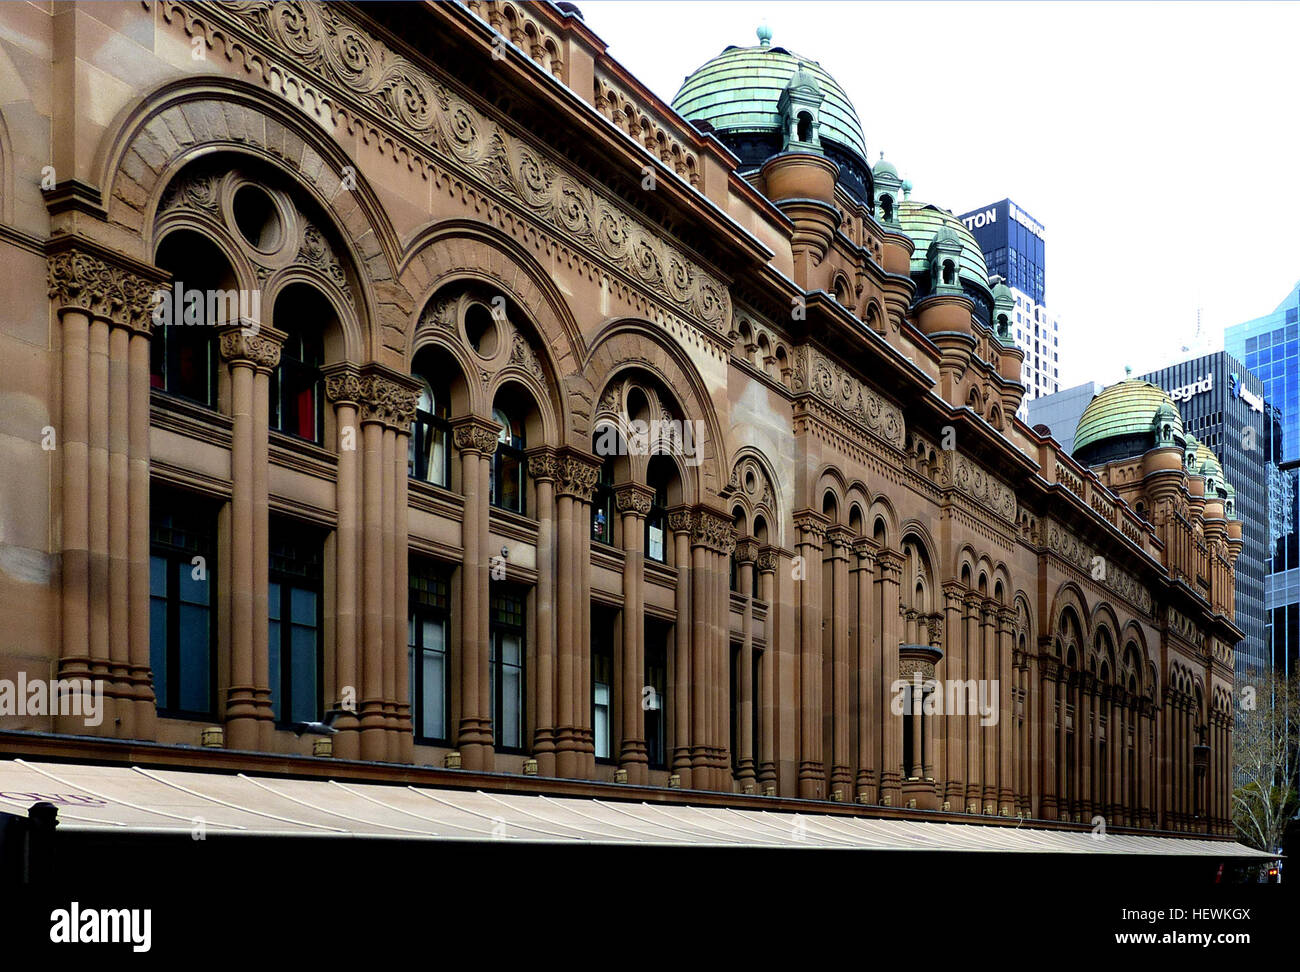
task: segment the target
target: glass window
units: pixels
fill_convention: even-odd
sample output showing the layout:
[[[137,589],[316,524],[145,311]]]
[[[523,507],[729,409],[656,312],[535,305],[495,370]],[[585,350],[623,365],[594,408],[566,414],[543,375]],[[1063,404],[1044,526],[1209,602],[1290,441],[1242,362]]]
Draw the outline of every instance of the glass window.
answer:
[[[613,672],[612,655],[607,641],[603,645],[592,644],[592,706],[595,758],[600,759],[612,759],[612,688]]]
[[[524,433],[521,422],[502,409],[498,408],[493,410],[493,419],[502,426],[499,436],[499,443],[493,457],[493,478],[491,484],[491,504],[500,508],[520,513],[525,513],[524,485],[525,463],[523,451],[525,447]]]
[[[645,551],[648,558],[661,563],[667,563],[667,531],[668,475],[661,464],[667,460],[660,460],[652,463],[658,469],[653,469],[650,485],[654,490],[654,496],[651,507],[646,519]],[[660,473],[657,477],[653,473]]]
[[[491,624],[489,686],[496,748],[505,751],[521,751],[523,747],[524,709],[524,665],[525,597],[523,592],[500,585],[493,585],[491,597]]]
[[[214,712],[215,616],[213,610],[213,578],[216,567],[214,550],[215,512],[198,497],[167,490],[155,491],[151,503],[150,590],[150,660],[157,708],[162,712],[208,716]]]
[[[602,464],[593,497],[592,508],[592,538],[599,542],[612,545],[614,541],[614,497],[613,493],[614,475],[612,459],[608,458]]]
[[[286,328],[288,336],[281,350],[280,363],[272,375],[269,422],[272,429],[306,440],[319,443],[323,436],[323,384],[319,373],[323,360],[323,345],[320,333],[314,325],[300,326],[291,324]]]
[[[447,646],[449,611],[448,579],[446,570],[431,562],[421,559],[413,559],[410,567],[408,599],[409,614],[408,658],[413,731],[417,740],[442,743],[448,739],[447,708],[449,668]]]
[[[272,708],[276,722],[289,724],[319,720],[321,708],[322,547],[320,536],[309,527],[273,517],[270,532],[270,564],[268,598],[268,658]]]
[[[666,767],[667,759],[666,732],[667,692],[667,643],[669,626],[647,619],[645,634],[645,684],[650,690],[643,693],[643,704],[648,761],[651,768],[661,769]]]
[[[167,393],[210,407],[216,406],[216,378],[217,358],[213,322],[206,319],[206,310],[199,310],[199,320],[187,323],[175,321],[154,327],[150,344],[151,364],[151,386]],[[166,291],[168,299],[173,291]]]
[[[408,454],[408,474],[413,478],[447,488],[450,484],[449,471],[450,451],[448,447],[450,426],[449,395],[445,385],[440,383],[437,388],[427,380],[422,379],[422,385],[415,418],[412,424]]]

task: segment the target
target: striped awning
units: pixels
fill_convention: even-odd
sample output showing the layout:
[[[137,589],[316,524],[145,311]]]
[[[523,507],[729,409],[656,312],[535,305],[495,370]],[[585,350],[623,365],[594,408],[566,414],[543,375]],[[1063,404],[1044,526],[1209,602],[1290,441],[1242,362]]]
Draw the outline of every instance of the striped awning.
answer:
[[[0,762],[0,810],[23,815],[33,803],[44,801],[56,805],[60,830],[153,834],[182,833],[305,836],[431,840],[717,847],[721,846],[1053,854],[1169,855],[1232,858],[1269,856],[1223,840],[1059,831],[1040,828],[874,819],[846,814],[794,812],[473,791],[442,788],[104,765],[31,762],[15,759]]]

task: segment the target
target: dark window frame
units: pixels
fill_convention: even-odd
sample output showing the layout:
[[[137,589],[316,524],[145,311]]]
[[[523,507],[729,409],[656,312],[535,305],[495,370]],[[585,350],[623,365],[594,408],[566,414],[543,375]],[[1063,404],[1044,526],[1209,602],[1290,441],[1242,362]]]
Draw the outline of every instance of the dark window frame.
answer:
[[[408,575],[408,646],[409,688],[413,736],[416,743],[442,745],[449,743],[451,736],[450,716],[451,684],[450,634],[451,630],[451,567],[426,558],[412,558]],[[430,736],[422,732],[424,725],[424,654],[442,654],[443,678],[442,695],[443,731],[442,736]],[[423,620],[431,620],[443,625],[443,645],[440,652],[426,647],[422,643]],[[419,586],[423,578],[438,585],[440,590]]]
[[[408,477],[443,488],[451,488],[451,457],[450,414],[448,393],[445,387],[434,388],[433,383],[426,378],[422,378],[434,408],[432,412],[418,406],[411,428],[410,451],[408,457]],[[439,439],[442,443],[443,457],[441,475],[441,481],[430,477],[431,447],[434,441]]]
[[[503,427],[499,435],[496,449],[493,453],[490,506],[521,515],[527,516],[527,502],[526,489],[527,485],[525,449],[526,438],[522,423],[512,418],[507,410],[497,408],[493,410],[493,420],[501,422]],[[507,458],[514,463],[517,475],[518,509],[502,503],[504,470]],[[516,435],[515,426],[519,429]]]
[[[155,682],[155,703],[158,714],[164,718],[215,718],[218,677],[218,624],[216,570],[216,509],[200,497],[172,490],[155,490],[151,492],[150,531],[150,568],[155,557],[163,559],[166,565],[166,593],[163,597],[166,613],[165,669],[168,683],[164,693],[159,693]],[[180,592],[179,570],[193,570],[194,556],[204,556],[208,599],[208,706],[206,710],[184,709],[178,703],[181,695]],[[195,536],[196,544],[188,546],[159,538],[162,525],[157,521],[163,508],[179,512],[179,517],[191,522],[177,526],[167,525],[173,530],[186,529]],[[151,631],[150,641],[152,678],[156,678],[153,654],[152,607],[157,597],[153,594],[151,577],[150,603]],[[193,521],[200,518],[207,521],[206,528],[195,528]]]
[[[300,440],[322,445],[324,440],[324,385],[321,369],[324,363],[324,348],[323,335],[309,332],[309,326],[288,328],[288,336],[281,349],[280,361],[271,376],[268,423],[271,430]],[[302,434],[301,397],[309,391],[311,396],[313,434],[309,437]],[[287,414],[296,416],[295,428],[286,427]]]
[[[277,727],[290,727],[298,722],[319,720],[323,715],[324,702],[324,534],[310,525],[286,518],[272,517],[269,532],[271,549],[267,585],[280,585],[279,618],[271,619],[268,596],[268,647],[271,643],[269,627],[273,619],[280,625],[279,662],[279,697],[278,706],[273,693],[271,700],[273,710],[279,708],[274,720]],[[293,719],[292,666],[293,600],[292,593],[286,601],[286,590],[315,594],[315,699],[313,720]],[[296,572],[275,566],[278,546],[290,543],[310,547],[311,553],[304,566],[315,569],[314,573]]]
[[[489,597],[489,666],[490,696],[494,746],[497,752],[516,754],[524,753],[527,743],[527,588],[506,584],[494,584]],[[504,660],[502,647],[505,635],[517,635],[519,640],[519,663],[510,667],[517,668],[520,686],[518,719],[519,739],[517,745],[507,745],[503,738],[502,721],[497,715],[503,711],[504,674],[507,664]],[[517,608],[510,609],[509,615],[517,620],[504,621],[501,608],[508,601],[517,602]]]

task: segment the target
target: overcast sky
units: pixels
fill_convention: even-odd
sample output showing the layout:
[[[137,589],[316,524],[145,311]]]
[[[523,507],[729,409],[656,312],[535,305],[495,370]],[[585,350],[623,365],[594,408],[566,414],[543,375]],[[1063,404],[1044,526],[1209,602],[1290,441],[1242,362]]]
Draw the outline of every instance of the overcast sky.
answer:
[[[822,64],[844,87],[858,110],[873,165],[882,149],[914,187],[912,197],[962,213],[1009,196],[1046,227],[1046,298],[1061,320],[1061,384],[1119,380],[1127,363],[1137,374],[1202,352],[1222,348],[1224,327],[1271,312],[1300,278],[1300,139],[1296,43],[1300,33],[1300,4],[1130,3],[620,2],[578,0],[587,23],[610,46],[610,53],[669,103],[686,75],[729,45],[753,46],[761,21],[773,29],[773,43]],[[1198,307],[1203,333],[1195,339]]]

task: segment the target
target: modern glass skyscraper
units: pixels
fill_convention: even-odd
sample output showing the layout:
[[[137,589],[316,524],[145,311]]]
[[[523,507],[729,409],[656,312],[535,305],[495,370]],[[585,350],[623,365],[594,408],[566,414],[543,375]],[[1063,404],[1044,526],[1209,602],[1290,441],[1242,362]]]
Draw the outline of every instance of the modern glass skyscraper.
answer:
[[[1269,434],[1263,444],[1277,456],[1276,471],[1271,477],[1269,493],[1271,556],[1267,565],[1265,599],[1270,618],[1272,662],[1276,670],[1287,675],[1296,670],[1300,641],[1300,538],[1297,534],[1297,468],[1300,462],[1300,370],[1296,367],[1300,342],[1300,283],[1271,314],[1225,329],[1225,350],[1238,359],[1263,382],[1266,397],[1273,410],[1269,416]]]
[[[1001,276],[1012,291],[1016,306],[1012,326],[1016,342],[1026,353],[1020,377],[1028,390],[1018,414],[1025,420],[1029,401],[1059,391],[1059,321],[1049,313],[1045,303],[1045,229],[1012,200],[1005,199],[965,214],[960,217],[974,236],[984,255],[989,274]]]
[[[1232,487],[1236,518],[1242,521],[1243,549],[1236,563],[1235,622],[1246,635],[1235,651],[1236,675],[1268,665],[1269,649],[1265,580],[1270,551],[1268,500],[1271,420],[1264,397],[1264,385],[1235,358],[1224,352],[1215,352],[1139,376],[1168,392],[1183,418],[1186,434],[1209,448],[1218,457],[1225,481]]]

